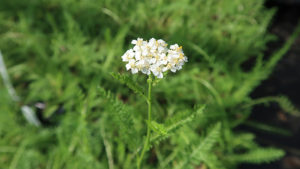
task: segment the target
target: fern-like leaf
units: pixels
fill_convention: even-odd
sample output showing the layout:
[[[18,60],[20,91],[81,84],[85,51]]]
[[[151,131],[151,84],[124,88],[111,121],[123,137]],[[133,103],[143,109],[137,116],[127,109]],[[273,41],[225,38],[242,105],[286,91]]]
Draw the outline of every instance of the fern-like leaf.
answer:
[[[211,150],[212,148],[216,143],[220,136],[221,123],[217,123],[211,130],[207,136],[205,138],[194,151],[192,154],[192,156],[196,154],[197,154],[197,152],[203,151],[207,152]]]
[[[167,135],[154,135],[151,139],[151,141],[155,141],[163,139],[165,139],[170,136],[170,133],[179,128],[194,120],[197,117],[203,115],[204,117],[204,113],[205,105],[202,105],[194,111],[189,115],[185,117],[181,117],[178,119],[173,120],[173,122],[166,127],[165,127]]]
[[[260,70],[257,66],[251,73],[247,75],[247,80],[246,78],[240,88],[236,90],[233,94],[233,97],[237,100],[241,100],[247,96],[256,87],[260,84],[262,80],[265,80],[270,74],[278,62],[290,48],[293,43],[300,33],[300,24],[298,24],[293,33],[290,37],[286,42],[282,48],[281,48],[271,56],[269,60],[264,63],[260,68]]]
[[[276,160],[280,158],[285,154],[283,150],[272,148],[259,148],[255,149],[243,154],[236,154],[228,157],[229,161],[237,163],[251,163],[258,164],[262,163],[269,162]]]
[[[221,162],[215,154],[211,153],[207,153],[201,156],[204,163],[211,169],[225,169],[224,164],[221,163]]]
[[[132,127],[134,126],[132,114],[130,112],[127,106],[120,101],[108,91],[104,91],[106,90],[102,88],[99,88],[99,91],[102,97],[105,99],[106,103],[106,112],[112,112],[108,114],[107,113],[108,117],[106,117],[111,119],[106,121],[110,121],[114,124],[119,124],[115,126],[119,133],[120,138],[124,143],[128,144],[130,149],[136,148],[137,141],[138,141],[135,135],[138,132]]]
[[[204,104],[203,106],[201,106],[191,113],[190,115],[183,117],[179,116],[181,117],[174,119],[170,120],[173,122],[171,124],[167,125],[167,127],[166,128],[164,124],[163,131],[164,134],[158,133],[153,135],[150,140],[151,143],[155,142],[157,143],[170,137],[175,130],[187,124],[195,119],[196,117],[201,116],[202,118],[202,114],[204,116],[204,112],[205,106]],[[141,152],[142,145],[137,148],[137,149],[134,153],[135,156],[140,150]],[[157,125],[156,127],[158,127]],[[152,146],[151,144],[150,146]]]
[[[151,121],[150,125],[148,122],[148,124],[154,132],[158,133],[160,135],[166,135],[167,134],[167,130],[163,124],[158,123],[155,121]]]
[[[259,130],[271,133],[278,134],[284,136],[290,136],[293,134],[290,131],[285,129],[273,126],[263,123],[261,123],[253,121],[248,121],[244,122],[245,125],[255,128]]]
[[[116,73],[112,72],[114,73],[111,73],[112,76],[121,83],[124,84],[136,93],[138,94],[147,100],[147,98],[144,93],[144,89],[141,87],[136,83],[128,76],[124,74]]]
[[[278,103],[283,110],[295,116],[300,116],[300,112],[292,103],[288,98],[283,96],[278,96],[280,97],[277,97],[275,101]]]
[[[167,127],[167,131],[171,131],[184,125],[194,120],[196,117],[201,116],[205,116],[204,114],[204,110],[206,106],[205,105],[201,105],[203,106],[200,106],[194,111],[189,115],[183,118],[180,118],[180,120],[174,122]]]
[[[242,107],[251,107],[258,104],[263,104],[271,102],[275,102],[278,103],[281,108],[288,113],[295,116],[300,116],[300,112],[287,97],[283,96],[272,96],[268,97],[265,97],[257,99],[251,101],[247,104],[246,104]]]
[[[192,152],[188,155],[188,157],[183,160],[176,168],[179,169],[183,169],[189,166],[189,168],[193,168],[195,165],[199,165],[201,162],[205,161],[206,157],[205,159],[206,154],[209,154],[214,145],[215,145],[220,137],[220,135],[221,123],[217,123],[209,132],[208,134],[199,145],[194,148],[193,148]]]

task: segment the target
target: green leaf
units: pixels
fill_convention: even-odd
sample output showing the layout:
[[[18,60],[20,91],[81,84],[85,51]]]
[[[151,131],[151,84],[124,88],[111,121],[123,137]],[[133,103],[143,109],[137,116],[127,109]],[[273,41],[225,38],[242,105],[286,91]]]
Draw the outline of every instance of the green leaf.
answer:
[[[292,136],[292,132],[288,130],[281,128],[273,126],[263,123],[252,121],[246,121],[244,124],[251,127],[264,131],[272,133],[281,135],[286,136]]]
[[[264,63],[259,70],[257,66],[256,68],[258,69],[254,69],[247,77],[240,86],[233,94],[233,98],[237,100],[241,100],[249,95],[250,92],[261,83],[261,81],[267,78],[271,73],[274,68],[278,62],[288,51],[300,33],[300,24],[298,24],[295,29],[295,30],[289,38],[282,47],[271,56],[269,60]]]
[[[132,111],[130,111],[129,107],[119,100],[110,92],[99,86],[98,90],[101,96],[99,96],[105,99],[104,103],[105,111],[110,113],[105,114],[107,119],[107,123],[111,124],[109,125],[115,124],[119,124],[117,125],[112,125],[114,126],[109,129],[111,130],[116,129],[118,134],[119,132],[119,136],[118,138],[122,140],[126,145],[128,145],[129,149],[133,149],[136,148],[137,142],[138,141],[136,137],[135,136],[137,132],[134,127],[134,120],[132,115]]]
[[[265,97],[257,99],[252,100],[248,103],[243,106],[244,108],[251,107],[258,104],[263,104],[271,102],[275,102],[278,103],[281,108],[288,113],[295,116],[300,116],[300,112],[287,97],[283,96],[268,96],[270,97]]]
[[[167,128],[162,124],[160,124],[154,121],[150,121],[152,122],[149,124],[152,130],[159,134],[160,135],[166,135],[167,133]]]
[[[283,96],[280,96],[276,98],[276,102],[279,104],[282,109],[288,113],[290,113],[292,115],[296,116],[300,116],[300,112],[287,97]]]
[[[111,73],[112,76],[116,79],[123,84],[124,84],[136,93],[138,94],[147,100],[147,98],[144,93],[145,90],[141,87],[129,77],[127,75],[118,73]]]
[[[198,152],[206,151],[207,152],[211,150],[216,143],[220,136],[221,123],[217,123],[209,132],[209,133],[205,138],[194,151],[193,153],[194,155]]]
[[[56,112],[54,111],[58,109],[58,105],[51,105],[49,106],[45,109],[44,113],[43,113],[46,118],[48,118],[52,116],[52,115]]]
[[[205,106],[206,105],[202,105],[190,114],[188,116],[182,117],[183,116],[176,117],[173,119],[171,119],[171,124],[170,124],[165,127],[166,131],[167,134],[163,135],[158,134],[153,136],[151,139],[151,142],[161,140],[166,138],[170,136],[173,131],[189,123],[194,120],[197,116],[201,116],[201,117],[205,118],[204,112]]]
[[[201,117],[205,118],[204,110],[206,106],[205,105],[201,105],[203,106],[200,106],[194,111],[192,113],[185,117],[179,117],[179,119],[175,119],[171,120],[174,122],[172,124],[168,125],[167,130],[168,132],[180,127],[194,120],[197,116],[201,116]]]
[[[276,160],[280,158],[285,154],[283,150],[272,148],[257,148],[259,149],[255,149],[243,154],[237,154],[229,156],[228,159],[229,161],[237,163],[251,163],[258,164],[266,162],[270,162]]]
[[[216,155],[212,153],[205,153],[204,155],[204,152],[202,156],[201,156],[204,163],[211,169],[225,169],[224,165],[221,160],[218,159],[217,155]]]
[[[186,159],[180,163],[177,167],[177,169],[180,169],[187,166],[192,166],[189,168],[193,168],[195,165],[199,165],[202,161],[205,161],[205,158],[204,158],[206,154],[210,153],[210,152],[217,142],[220,137],[221,133],[220,134],[221,127],[221,123],[217,123],[217,124],[213,126],[213,127],[209,132],[205,138],[195,147],[193,149],[188,158],[184,158]]]

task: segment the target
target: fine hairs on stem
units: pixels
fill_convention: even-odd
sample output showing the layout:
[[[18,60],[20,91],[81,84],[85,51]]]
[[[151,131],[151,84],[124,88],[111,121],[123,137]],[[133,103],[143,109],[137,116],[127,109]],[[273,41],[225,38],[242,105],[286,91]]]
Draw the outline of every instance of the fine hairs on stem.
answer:
[[[152,75],[150,74],[147,81],[148,85],[148,95],[147,99],[148,109],[148,115],[147,128],[147,132],[146,139],[144,144],[143,149],[141,153],[140,157],[138,157],[137,162],[137,168],[140,169],[142,160],[144,156],[145,153],[149,147],[150,140],[151,136],[151,131],[150,127],[151,121],[151,107],[152,101],[151,97],[152,83]]]

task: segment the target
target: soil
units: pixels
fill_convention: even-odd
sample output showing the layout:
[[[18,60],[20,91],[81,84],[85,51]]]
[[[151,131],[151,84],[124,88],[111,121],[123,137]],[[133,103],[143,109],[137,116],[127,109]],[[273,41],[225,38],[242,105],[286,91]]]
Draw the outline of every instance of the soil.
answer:
[[[243,165],[239,168],[244,169],[300,169],[300,117],[292,116],[284,112],[275,103],[267,107],[263,106],[258,106],[254,108],[250,120],[264,123],[290,130],[292,132],[292,136],[284,136],[276,134],[271,134],[266,132],[262,132],[246,126],[242,128],[254,132],[257,136],[257,142],[264,146],[269,147],[271,146],[278,147],[286,151],[286,155],[281,160],[267,164],[259,165]],[[300,108],[300,38],[299,36],[289,51],[279,62],[271,76],[266,80],[252,93],[252,97],[256,98],[268,96],[275,96],[284,95],[288,97],[299,110]],[[299,22],[300,25],[300,1],[298,0],[290,1],[278,0],[276,1],[269,1],[265,4],[267,8],[272,8],[274,7],[278,9],[277,13],[270,27],[270,32],[278,36],[278,40],[269,44],[268,51],[264,52],[267,56],[280,48],[289,37]]]

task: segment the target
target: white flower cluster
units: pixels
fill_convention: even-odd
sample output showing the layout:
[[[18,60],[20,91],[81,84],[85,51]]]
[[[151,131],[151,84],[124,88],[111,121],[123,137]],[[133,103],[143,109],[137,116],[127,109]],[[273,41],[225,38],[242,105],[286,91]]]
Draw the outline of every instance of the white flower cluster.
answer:
[[[185,62],[187,62],[187,57],[183,54],[182,46],[178,46],[178,44],[171,45],[169,49],[167,46],[169,45],[165,41],[160,39],[158,40],[152,38],[148,41],[144,41],[141,37],[136,40],[133,40],[131,43],[135,45],[132,49],[127,50],[125,54],[121,57],[124,62],[128,62],[126,65],[126,69],[131,71],[134,74],[140,71],[145,74],[150,75],[151,71],[155,77],[163,78],[163,72],[170,70],[174,72],[181,69]]]

